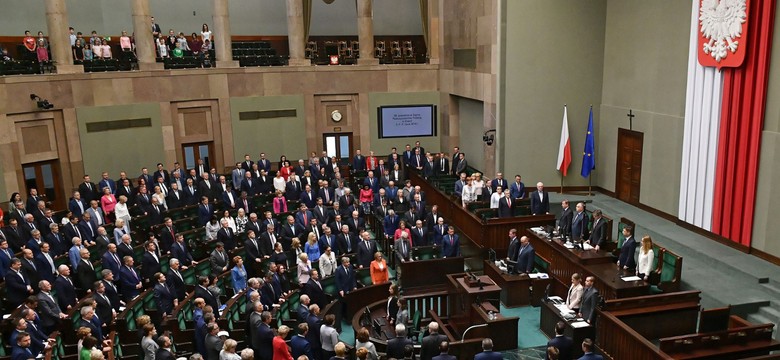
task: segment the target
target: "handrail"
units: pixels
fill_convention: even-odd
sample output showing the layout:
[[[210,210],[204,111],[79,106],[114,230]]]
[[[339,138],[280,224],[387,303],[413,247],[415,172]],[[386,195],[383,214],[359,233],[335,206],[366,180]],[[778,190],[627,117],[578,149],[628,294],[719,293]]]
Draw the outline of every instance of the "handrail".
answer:
[[[479,324],[477,325],[473,325],[467,328],[463,333],[461,339],[461,341],[465,341],[466,334],[471,330],[475,328],[486,327],[489,325],[487,324]]]

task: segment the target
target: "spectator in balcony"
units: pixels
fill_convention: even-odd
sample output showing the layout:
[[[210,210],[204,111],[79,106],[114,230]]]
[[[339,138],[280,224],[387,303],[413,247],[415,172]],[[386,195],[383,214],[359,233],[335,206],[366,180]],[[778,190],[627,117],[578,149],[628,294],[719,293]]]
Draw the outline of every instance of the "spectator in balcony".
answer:
[[[92,47],[89,43],[85,43],[83,50],[83,60],[85,61],[89,61],[93,60],[94,56],[93,52]]]
[[[188,48],[192,51],[194,56],[198,56],[200,53],[203,43],[200,38],[197,34],[193,32],[191,35],[191,37],[188,42]]]
[[[0,60],[5,61],[11,61],[13,60],[11,56],[8,54],[8,50],[4,48],[3,48],[0,56]]]
[[[75,43],[72,47],[72,50],[74,61],[78,62],[82,62],[84,59],[84,46],[83,39],[77,39],[76,38]]]
[[[176,48],[177,41],[177,37],[175,32],[173,29],[169,29],[169,34],[165,40],[168,48],[169,52]]]
[[[124,53],[132,52],[133,48],[132,47],[132,41],[130,37],[128,36],[127,31],[123,30],[120,37],[119,42],[120,40],[120,47]]]
[[[158,38],[157,40],[158,56],[161,58],[167,58],[169,57],[168,53],[168,49],[166,45],[165,40],[164,38]]]
[[[188,51],[190,50],[189,45],[185,36],[183,32],[179,32],[178,36],[177,37],[177,41],[176,46],[183,51]]]
[[[77,40],[77,35],[75,34],[75,30],[73,27],[69,27],[69,32],[70,44],[72,47],[75,46],[76,38]]]
[[[112,59],[112,52],[111,47],[106,39],[102,40],[101,50],[102,58],[105,59]]]
[[[208,25],[204,23],[202,26],[201,35],[205,43],[206,41],[211,42],[212,40],[212,30],[211,32]],[[208,48],[211,49],[211,47]]]
[[[102,51],[103,53],[103,48],[101,43],[96,43],[98,44],[90,44],[90,46],[92,50],[92,58],[96,60],[101,59],[103,58]]]
[[[45,39],[38,39],[37,44],[36,50],[37,60],[39,63],[48,62],[49,58],[48,51],[46,47]]]
[[[201,48],[201,57],[203,65],[203,67],[211,67],[211,61],[209,52],[211,45],[210,40],[206,39],[203,44]]]
[[[38,31],[37,35],[38,47],[42,47],[46,49],[47,51],[49,48],[49,43],[42,31]],[[41,45],[41,40],[43,43],[43,45]]]
[[[102,45],[102,40],[99,36],[95,30],[94,29],[91,33],[90,41],[89,41],[91,46],[93,46],[93,48],[96,46]]]
[[[27,51],[25,58],[32,60],[37,58],[36,50],[37,46],[37,43],[34,37],[32,37],[31,32],[27,30],[23,39],[23,44]]]

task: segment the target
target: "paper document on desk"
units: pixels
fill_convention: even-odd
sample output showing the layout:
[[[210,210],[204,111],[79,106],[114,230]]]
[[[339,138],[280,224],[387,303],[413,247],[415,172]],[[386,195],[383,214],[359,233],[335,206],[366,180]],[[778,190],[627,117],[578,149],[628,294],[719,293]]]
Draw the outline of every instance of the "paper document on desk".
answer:
[[[555,306],[558,311],[559,311],[561,315],[570,314],[574,314],[574,311],[570,309],[564,304],[556,304]]]
[[[532,227],[531,230],[535,232],[543,232],[544,230],[544,228],[540,226],[538,227]]]
[[[626,277],[622,277],[622,280],[627,282],[634,281],[639,281],[643,279],[637,276],[628,276]]]
[[[571,325],[574,328],[579,328],[588,327],[590,324],[585,321],[578,321],[571,323]]]
[[[590,250],[594,249],[594,247],[587,243],[583,243],[583,250]]]
[[[566,242],[565,244],[564,242],[564,246],[568,249],[572,249],[574,248],[574,244],[570,243],[571,242]]]
[[[549,277],[547,273],[531,273],[527,275],[530,277],[528,278],[535,279],[548,279]]]
[[[564,300],[561,297],[557,296],[552,296],[548,297],[548,299],[554,302],[561,302]]]

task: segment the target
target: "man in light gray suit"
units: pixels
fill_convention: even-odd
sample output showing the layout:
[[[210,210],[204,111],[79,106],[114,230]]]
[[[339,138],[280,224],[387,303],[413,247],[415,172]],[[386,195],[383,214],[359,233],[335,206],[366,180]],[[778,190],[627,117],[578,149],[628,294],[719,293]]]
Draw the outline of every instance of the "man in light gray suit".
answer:
[[[101,226],[105,224],[105,215],[102,208],[97,205],[99,204],[97,200],[92,200],[90,203],[90,208],[85,211],[90,214],[90,222],[92,223],[94,230]]]
[[[241,189],[241,184],[244,178],[245,172],[245,171],[242,167],[242,163],[238,162],[240,163],[236,163],[236,167],[232,171],[232,184],[234,189],[239,190]]]
[[[67,315],[62,312],[55,300],[53,294],[51,294],[52,285],[46,280],[41,280],[38,285],[40,290],[39,294],[37,295],[38,303],[38,310],[42,328],[46,334],[49,334],[58,327],[59,320],[67,317]]]

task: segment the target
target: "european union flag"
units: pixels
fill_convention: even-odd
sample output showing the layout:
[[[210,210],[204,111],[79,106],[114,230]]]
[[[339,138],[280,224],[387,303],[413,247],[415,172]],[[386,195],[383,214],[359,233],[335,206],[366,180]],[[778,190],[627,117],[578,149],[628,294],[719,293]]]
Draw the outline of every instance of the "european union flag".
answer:
[[[588,178],[590,175],[592,170],[595,169],[595,160],[594,156],[595,150],[595,145],[593,125],[593,112],[591,107],[590,109],[589,120],[584,150],[582,163],[581,176]]]

